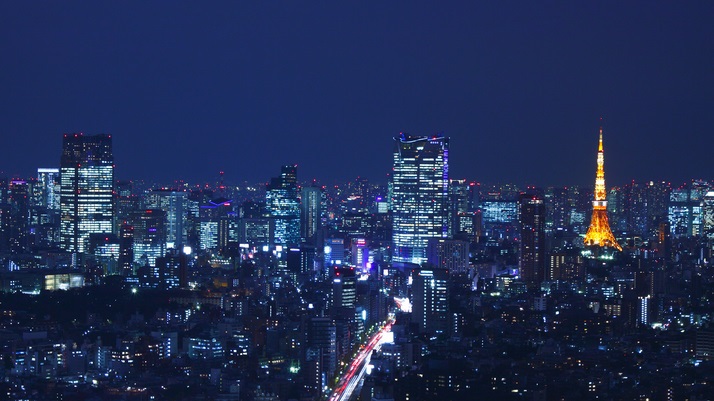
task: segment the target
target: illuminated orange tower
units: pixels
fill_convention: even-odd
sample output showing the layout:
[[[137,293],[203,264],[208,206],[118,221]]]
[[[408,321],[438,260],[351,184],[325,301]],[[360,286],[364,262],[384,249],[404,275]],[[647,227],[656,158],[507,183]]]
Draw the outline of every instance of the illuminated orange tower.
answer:
[[[598,153],[597,158],[597,168],[593,206],[592,219],[584,240],[584,245],[589,246],[610,247],[621,251],[622,249],[614,237],[610,228],[607,213],[607,208],[606,191],[604,173],[604,158],[602,132],[602,126],[600,130]]]

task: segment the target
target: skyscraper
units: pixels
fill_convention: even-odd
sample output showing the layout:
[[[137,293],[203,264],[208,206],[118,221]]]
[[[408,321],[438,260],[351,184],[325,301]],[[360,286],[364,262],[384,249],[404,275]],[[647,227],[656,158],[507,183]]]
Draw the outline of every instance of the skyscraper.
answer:
[[[702,223],[703,227],[702,234],[714,240],[714,191],[710,190],[705,195],[702,202]]]
[[[423,137],[401,134],[395,138],[395,148],[393,156],[392,197],[393,230],[392,235],[394,262],[422,263],[427,260],[426,250],[429,238],[445,238],[448,232],[448,191],[449,187],[448,166],[449,138],[442,135]]]
[[[471,214],[475,209],[475,183],[467,181],[463,179],[452,179],[449,183],[449,194],[448,217],[449,226],[448,231],[448,236],[452,237],[469,227],[461,227],[462,217]]]
[[[545,225],[546,213],[544,201],[541,197],[529,194],[522,194],[519,200],[520,240],[520,248],[519,269],[521,278],[530,286],[538,286],[545,278]]]
[[[676,238],[702,235],[703,210],[702,207],[705,203],[706,194],[710,191],[710,186],[706,181],[695,180],[671,191],[669,200],[668,217],[671,228],[672,235]]]
[[[275,243],[281,245],[296,245],[300,243],[300,207],[298,197],[297,174],[297,165],[287,165],[282,167],[280,176],[272,178],[267,188],[266,197],[266,208],[270,215],[275,221]]]
[[[450,270],[457,273],[465,273],[469,267],[469,243],[460,240],[437,238],[433,238],[428,241],[427,253],[428,257],[428,261],[430,265],[438,268]]]
[[[186,242],[186,230],[185,232],[187,194],[186,192],[163,188],[161,189],[154,189],[147,193],[145,199],[145,207],[148,209],[160,209],[166,212],[166,240],[169,248],[181,249]]]
[[[28,236],[28,232],[30,196],[29,186],[27,182],[23,180],[11,180],[8,192],[8,202],[11,206],[10,233],[10,247],[13,252],[21,252],[27,250],[29,245]]]
[[[301,189],[300,217],[301,233],[302,240],[314,245],[316,241],[315,237],[322,225],[322,215],[324,208],[324,195],[321,189],[317,187],[305,187]]]
[[[445,269],[416,269],[412,271],[413,286],[412,287],[412,322],[418,326],[420,332],[435,335],[446,333],[448,329],[448,317],[449,306],[448,281],[449,271]]]
[[[40,194],[39,205],[49,210],[59,210],[60,203],[59,184],[58,186],[59,178],[59,169],[55,168],[38,168],[37,173],[38,171],[38,191]]]
[[[111,136],[106,134],[86,136],[81,134],[65,134],[63,140],[63,151],[60,164],[61,176],[60,207],[61,211],[60,236],[60,247],[69,252],[84,253],[90,233],[113,233],[113,220],[114,216],[113,203],[114,167]]]
[[[154,267],[156,258],[164,256],[167,250],[166,243],[166,227],[167,213],[160,209],[148,209],[135,211],[130,214],[129,222],[133,228],[133,241],[134,263],[140,266],[147,264]]]
[[[597,159],[597,168],[595,186],[595,190],[591,222],[585,237],[584,242],[586,246],[611,247],[621,251],[622,249],[614,237],[610,228],[607,215],[607,193],[605,185],[604,168],[604,158],[602,134],[602,128],[600,128],[599,145]]]

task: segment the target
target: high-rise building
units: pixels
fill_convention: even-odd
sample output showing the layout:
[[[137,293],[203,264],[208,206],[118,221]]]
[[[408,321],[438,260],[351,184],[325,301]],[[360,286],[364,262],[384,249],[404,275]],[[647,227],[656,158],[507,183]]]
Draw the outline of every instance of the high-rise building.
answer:
[[[568,202],[568,190],[564,187],[548,187],[544,196],[547,217],[546,219],[546,227],[551,230],[564,229],[568,228],[569,223]]]
[[[315,244],[316,236],[322,225],[322,214],[324,210],[324,195],[321,189],[317,187],[305,187],[301,189],[300,216],[301,237],[303,241],[313,244]]]
[[[391,192],[393,224],[392,237],[394,262],[421,264],[427,260],[426,250],[429,238],[445,238],[448,233],[448,209],[449,179],[448,168],[449,138],[442,135],[423,137],[401,134],[395,138],[395,148],[393,156],[393,171]]]
[[[449,224],[448,233],[448,237],[453,237],[463,231],[468,231],[469,228],[468,221],[464,216],[472,217],[477,201],[477,197],[476,186],[474,182],[468,182],[463,179],[451,179],[449,185],[449,194],[448,217]]]
[[[49,210],[60,210],[60,184],[59,175],[60,170],[56,168],[38,168],[37,187],[40,194],[39,201],[39,205]]]
[[[151,190],[145,197],[145,207],[148,209],[160,209],[166,212],[166,240],[169,248],[181,250],[186,241],[186,232],[185,228],[187,212],[186,210],[187,196],[186,192],[162,188]]]
[[[166,253],[166,212],[159,209],[148,209],[134,212],[130,215],[130,222],[133,227],[133,241],[134,263],[140,266],[148,265],[155,266],[155,261],[157,257],[163,257]]]
[[[275,220],[275,244],[280,245],[294,246],[300,244],[300,206],[298,197],[297,174],[297,165],[288,165],[282,167],[280,176],[272,178],[267,188],[266,197],[266,208],[271,217]]]
[[[429,265],[436,267],[453,271],[459,273],[463,273],[467,271],[469,267],[469,246],[467,242],[459,240],[436,238],[431,238],[428,243],[427,253]]]
[[[503,238],[509,238],[514,235],[518,219],[518,205],[516,201],[511,199],[499,199],[497,200],[485,200],[481,202],[481,214],[483,229],[488,237]]]
[[[703,235],[707,235],[710,239],[714,239],[714,191],[710,190],[705,195],[702,202],[702,217]]]
[[[114,195],[115,231],[118,232],[121,230],[121,226],[129,219],[129,215],[133,212],[141,209],[140,201],[142,200],[134,192],[134,185],[132,181],[117,180],[114,185]]]
[[[520,240],[520,248],[519,269],[521,278],[528,284],[538,286],[545,278],[545,227],[546,213],[544,201],[541,197],[529,194],[522,194],[519,200]]]
[[[28,183],[23,180],[11,180],[8,192],[8,202],[11,206],[10,233],[10,249],[14,252],[19,252],[26,251],[29,246],[28,226],[29,222],[30,204],[30,191]]]
[[[326,238],[324,241],[323,254],[324,262],[324,266],[328,268],[334,265],[340,265],[343,263],[345,256],[345,246],[343,238]]]
[[[306,327],[305,334],[307,369],[313,372],[310,376],[314,376],[314,381],[312,385],[318,392],[322,391],[324,386],[327,381],[331,377],[337,366],[337,355],[336,351],[337,341],[335,322],[331,318],[325,317],[313,317],[305,322]]]
[[[356,271],[354,267],[334,267],[333,289],[332,304],[333,313],[337,314],[341,312],[345,309],[355,309],[356,293],[356,286],[357,280],[356,275]]]
[[[548,266],[545,279],[551,281],[581,281],[585,280],[586,274],[585,266],[581,252],[576,248],[571,247],[555,251],[549,255],[549,266]]]
[[[602,128],[600,128],[599,142],[597,160],[597,168],[595,186],[595,190],[591,223],[585,236],[584,243],[587,246],[608,247],[614,248],[620,251],[623,250],[616,240],[610,228],[607,213],[607,193],[605,184],[604,167],[604,157],[602,135]]]
[[[120,275],[127,276],[132,275],[134,272],[133,266],[134,254],[134,227],[126,222],[120,227],[119,242],[120,247],[118,261],[118,270]]]
[[[351,243],[351,264],[357,267],[361,270],[365,270],[369,265],[369,243],[366,239],[362,238],[352,238]]]
[[[242,243],[246,243],[253,247],[270,246],[273,242],[275,225],[273,220],[266,218],[242,218],[238,220],[238,240]]]
[[[60,247],[69,252],[84,253],[90,233],[113,233],[114,214],[113,201],[114,167],[111,135],[101,135],[65,134],[63,140],[63,151],[60,164],[61,178],[60,208],[61,212],[60,235]]]
[[[416,269],[412,271],[412,322],[418,326],[420,332],[435,335],[447,333],[449,327],[448,322],[449,301],[448,298],[448,279],[449,271],[445,269]]]
[[[158,278],[159,288],[164,288],[168,289],[173,288],[185,288],[187,285],[187,267],[188,263],[186,254],[180,251],[172,250],[164,256],[156,258],[156,265],[159,276]]]
[[[614,187],[609,191],[607,208],[610,226],[614,229],[626,231],[633,235],[651,238],[656,234],[660,223],[667,219],[669,201],[671,189],[669,183],[651,181],[642,183],[634,181],[620,188]]]
[[[702,235],[703,225],[703,211],[702,207],[705,203],[706,194],[710,189],[709,183],[702,181],[693,181],[671,191],[668,213],[668,217],[672,234],[675,238]]]

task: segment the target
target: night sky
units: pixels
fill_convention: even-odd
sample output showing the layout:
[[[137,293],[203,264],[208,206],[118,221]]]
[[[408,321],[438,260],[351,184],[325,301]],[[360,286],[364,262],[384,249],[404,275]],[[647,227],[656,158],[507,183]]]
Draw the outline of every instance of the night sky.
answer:
[[[675,185],[693,178],[714,179],[714,1],[661,2],[615,1],[402,2],[283,1],[198,2],[92,1],[78,2],[0,1],[0,171],[9,176],[33,177],[37,168],[59,166],[62,133],[113,134],[117,178],[168,181],[181,178],[191,181],[215,182],[219,170],[224,170],[227,182],[264,181],[278,174],[281,164],[298,164],[300,181],[315,178],[331,184],[360,176],[383,182],[391,168],[392,137],[400,132],[421,135],[442,133],[451,137],[451,177],[539,185],[593,185],[599,121],[604,116],[606,184],[617,185],[632,180],[669,180]]]

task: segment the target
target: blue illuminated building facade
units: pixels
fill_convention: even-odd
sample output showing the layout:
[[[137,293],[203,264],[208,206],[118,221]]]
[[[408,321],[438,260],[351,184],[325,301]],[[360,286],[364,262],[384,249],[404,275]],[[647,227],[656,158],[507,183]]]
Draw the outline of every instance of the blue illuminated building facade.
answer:
[[[273,177],[268,185],[266,193],[266,208],[270,215],[275,220],[275,233],[274,240],[276,245],[298,245],[300,242],[300,206],[298,194],[297,175],[297,165],[287,165],[282,167],[280,177]]]
[[[393,230],[392,237],[394,262],[421,264],[427,261],[427,246],[429,238],[445,238],[448,232],[448,198],[449,181],[448,166],[449,138],[442,135],[428,136],[412,136],[401,134],[395,138],[395,148],[393,156],[392,198]]]

